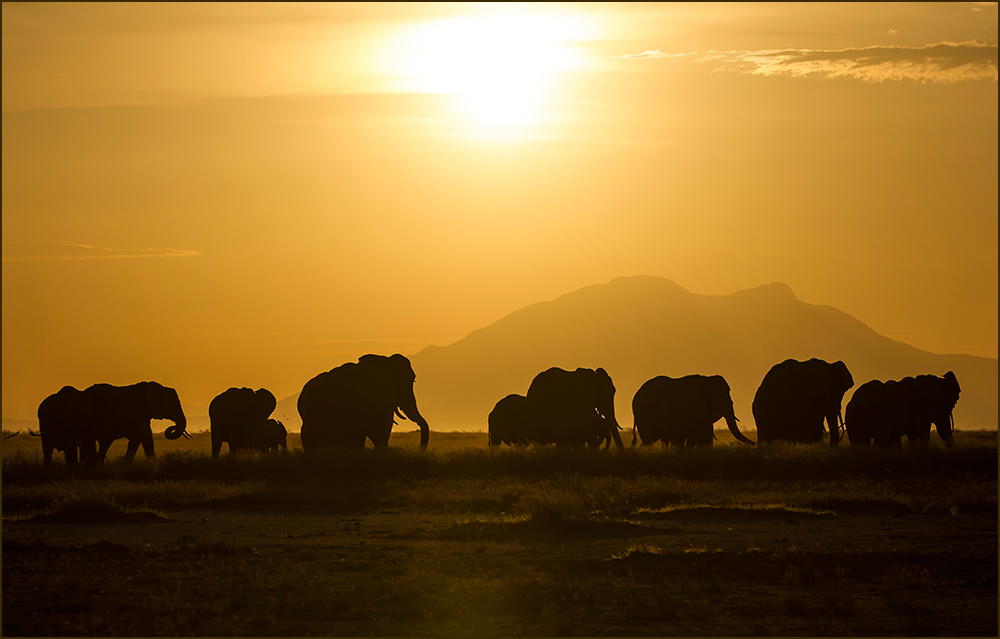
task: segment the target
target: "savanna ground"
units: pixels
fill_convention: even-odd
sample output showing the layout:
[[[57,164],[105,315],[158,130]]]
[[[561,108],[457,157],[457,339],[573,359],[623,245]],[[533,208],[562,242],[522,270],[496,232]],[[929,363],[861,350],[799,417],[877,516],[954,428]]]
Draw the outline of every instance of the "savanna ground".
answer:
[[[293,434],[288,455],[207,457],[208,433],[171,443],[156,435],[157,458],[72,471],[59,462],[43,469],[38,441],[22,434],[3,443],[3,635],[475,635],[997,635],[997,432],[959,431],[956,446],[886,450],[796,445],[742,446],[721,430],[716,447],[707,450],[635,449],[622,451],[486,450],[485,433],[432,433],[428,451],[419,452],[416,432],[393,434],[390,449],[303,454]],[[124,453],[124,442],[117,442],[111,457]]]

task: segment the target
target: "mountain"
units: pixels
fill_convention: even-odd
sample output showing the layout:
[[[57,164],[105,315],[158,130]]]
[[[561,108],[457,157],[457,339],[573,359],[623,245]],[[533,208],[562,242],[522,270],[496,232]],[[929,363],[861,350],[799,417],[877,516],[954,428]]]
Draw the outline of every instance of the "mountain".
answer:
[[[410,358],[417,376],[416,391],[419,408],[435,430],[470,430],[487,428],[487,416],[497,401],[509,393],[525,393],[534,375],[554,365],[568,369],[605,367],[617,387],[616,412],[623,428],[631,427],[631,398],[642,383],[655,375],[721,374],[728,380],[742,428],[753,430],[752,399],[761,380],[772,365],[789,358],[802,360],[817,357],[829,361],[844,360],[857,383],[845,396],[844,407],[855,389],[870,379],[898,379],[908,375],[956,373],[963,390],[954,414],[957,429],[997,428],[998,360],[967,355],[935,355],[882,336],[852,316],[834,308],[800,302],[786,284],[775,283],[724,295],[695,295],[668,279],[637,275],[587,287],[546,302],[529,305],[446,347],[429,346]],[[294,415],[294,396],[288,400]]]

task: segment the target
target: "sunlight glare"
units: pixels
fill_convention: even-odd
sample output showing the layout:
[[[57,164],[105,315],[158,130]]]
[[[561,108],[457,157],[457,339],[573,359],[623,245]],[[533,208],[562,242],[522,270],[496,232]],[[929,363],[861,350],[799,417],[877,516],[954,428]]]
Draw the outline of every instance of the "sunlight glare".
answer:
[[[482,127],[499,130],[528,124],[546,118],[545,108],[557,73],[585,68],[588,64],[582,53],[570,44],[585,37],[587,30],[581,19],[566,15],[549,15],[508,14],[504,15],[462,17],[424,23],[408,30],[399,37],[392,48],[389,66],[393,72],[403,78],[402,89],[415,92],[452,94],[456,99],[456,110],[463,117]]]

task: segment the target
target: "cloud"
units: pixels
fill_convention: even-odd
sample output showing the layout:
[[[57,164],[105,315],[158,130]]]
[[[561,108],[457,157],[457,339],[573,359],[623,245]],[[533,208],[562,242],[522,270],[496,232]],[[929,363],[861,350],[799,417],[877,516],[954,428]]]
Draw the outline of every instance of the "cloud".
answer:
[[[924,83],[950,83],[972,80],[986,80],[997,81],[997,45],[971,41],[962,43],[942,42],[921,47],[881,46],[835,50],[773,50],[734,52],[730,55],[701,58],[722,62],[720,69],[765,76],[780,75],[795,77],[848,78],[871,82],[883,82],[889,80],[908,80]]]
[[[699,56],[697,62],[715,61],[720,65],[716,69],[763,76],[781,75],[795,77],[850,78],[870,82],[883,82],[889,80],[908,80],[924,83],[950,83],[972,80],[991,80],[996,82],[998,78],[997,45],[970,41],[961,43],[945,42],[918,47],[894,46],[876,46],[835,50],[819,50],[797,49],[747,51],[710,51]],[[696,53],[668,54],[657,49],[637,54],[625,54],[611,59],[643,59],[691,56]]]
[[[154,258],[169,258],[199,256],[201,252],[192,250],[163,248],[129,249],[115,249],[79,244],[57,243],[3,243],[3,262],[25,261],[55,261]]]
[[[648,50],[642,53],[636,54],[626,54],[619,56],[611,56],[610,59],[637,59],[660,58],[674,58],[695,55],[696,52],[674,54],[662,53],[659,48],[655,50]]]

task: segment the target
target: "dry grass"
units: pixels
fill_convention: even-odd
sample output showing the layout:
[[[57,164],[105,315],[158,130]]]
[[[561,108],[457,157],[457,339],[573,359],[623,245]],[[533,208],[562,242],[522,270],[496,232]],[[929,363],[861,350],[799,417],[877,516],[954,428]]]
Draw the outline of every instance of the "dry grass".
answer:
[[[332,451],[324,454],[238,455],[211,461],[202,449],[164,451],[155,459],[73,470],[58,462],[45,469],[34,452],[4,449],[3,630],[5,635],[501,635],[996,635],[997,437],[995,433],[961,433],[957,447],[889,450],[795,446],[718,446],[710,450],[633,449],[624,451],[492,450],[470,443],[483,434],[432,435],[432,449],[422,452],[404,438],[390,450]]]
[[[309,454],[299,450],[283,455],[225,455],[216,461],[199,452],[179,451],[129,463],[113,462],[97,467],[72,469],[58,463],[47,469],[21,451],[3,461],[3,502],[6,513],[38,512],[76,501],[150,508],[239,508],[340,511],[406,507],[460,513],[527,514],[548,511],[570,518],[601,511],[620,518],[641,509],[649,511],[697,507],[759,509],[774,508],[838,511],[910,511],[936,501],[968,510],[997,511],[997,433],[965,434],[954,448],[890,449],[788,445],[749,447],[730,444],[709,449],[628,449],[624,451],[561,450],[551,447],[521,449],[465,447],[439,450],[400,446],[384,450],[340,450]]]

